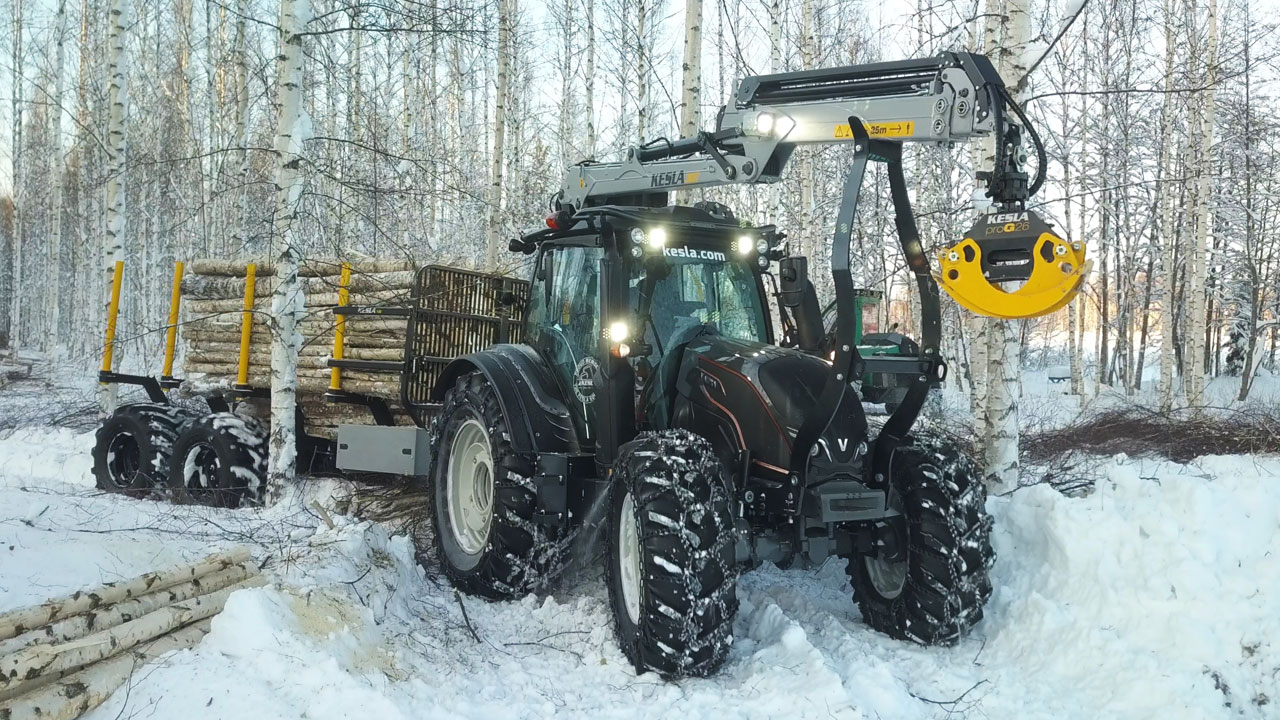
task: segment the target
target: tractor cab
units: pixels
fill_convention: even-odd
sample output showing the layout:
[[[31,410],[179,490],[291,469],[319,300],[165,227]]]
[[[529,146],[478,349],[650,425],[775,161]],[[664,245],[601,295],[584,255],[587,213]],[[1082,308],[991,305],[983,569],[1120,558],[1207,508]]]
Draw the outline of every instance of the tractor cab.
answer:
[[[774,342],[764,281],[778,236],[773,226],[743,227],[724,206],[709,204],[704,207],[596,208],[591,221],[538,232],[535,265],[525,321],[524,341],[547,360],[556,383],[568,403],[582,446],[595,446],[599,433],[598,402],[626,404],[623,397],[604,398],[615,386],[631,390],[634,422],[638,428],[665,427],[669,422],[677,373],[685,347],[694,337],[713,336],[764,347]],[[630,375],[630,380],[615,382],[618,371]]]

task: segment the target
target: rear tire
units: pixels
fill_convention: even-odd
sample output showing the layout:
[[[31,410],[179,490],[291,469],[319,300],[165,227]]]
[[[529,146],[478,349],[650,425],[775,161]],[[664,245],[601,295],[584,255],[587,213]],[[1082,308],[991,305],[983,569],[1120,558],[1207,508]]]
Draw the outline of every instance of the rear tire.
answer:
[[[190,416],[180,409],[167,404],[153,403],[135,403],[121,406],[98,429],[93,450],[93,471],[98,489],[121,493],[134,497],[145,497],[165,488],[174,444],[183,427],[190,422]]]
[[[203,416],[190,424],[178,438],[174,446],[168,482],[178,500],[233,509],[242,505],[260,505],[264,499],[268,457],[266,433],[257,421],[227,411]]]
[[[546,589],[563,572],[568,558],[569,534],[566,529],[536,522],[535,457],[516,452],[509,443],[508,420],[503,414],[497,394],[483,374],[474,371],[459,378],[447,394],[433,434],[433,461],[430,492],[430,514],[435,532],[436,556],[453,585],[464,592],[496,600],[510,599]]]
[[[992,590],[988,574],[995,557],[989,541],[992,520],[985,508],[986,492],[975,464],[963,451],[942,439],[916,436],[895,450],[891,463],[891,476],[897,508],[906,519],[897,538],[906,559],[886,559],[877,548],[846,556],[854,597],[868,625],[897,639],[928,645],[953,644],[983,617],[983,607]]]
[[[711,675],[725,660],[732,642],[732,627],[738,606],[736,595],[736,532],[729,502],[731,493],[713,449],[707,440],[685,430],[645,433],[623,447],[616,463],[609,504],[607,579],[618,643],[638,673],[652,670],[667,678]]]

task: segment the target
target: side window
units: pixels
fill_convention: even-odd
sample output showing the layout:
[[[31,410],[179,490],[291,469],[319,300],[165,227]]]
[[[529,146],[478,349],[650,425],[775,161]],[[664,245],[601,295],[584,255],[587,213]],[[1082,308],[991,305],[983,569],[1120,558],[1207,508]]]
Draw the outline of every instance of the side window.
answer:
[[[566,392],[566,400],[589,429],[588,409],[593,400],[594,388],[592,384],[598,365],[595,360],[602,331],[599,314],[599,272],[603,249],[571,247],[551,251],[550,277],[534,283],[527,328],[530,343],[547,359]]]

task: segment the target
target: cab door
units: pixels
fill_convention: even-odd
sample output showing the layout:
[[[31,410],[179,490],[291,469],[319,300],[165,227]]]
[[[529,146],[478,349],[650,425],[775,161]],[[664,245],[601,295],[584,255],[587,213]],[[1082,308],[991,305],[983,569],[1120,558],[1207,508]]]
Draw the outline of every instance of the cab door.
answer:
[[[547,362],[573,416],[580,440],[594,444],[593,427],[601,366],[598,356],[601,334],[600,309],[600,268],[604,250],[598,247],[558,247],[544,249],[540,255],[532,284],[524,338]]]

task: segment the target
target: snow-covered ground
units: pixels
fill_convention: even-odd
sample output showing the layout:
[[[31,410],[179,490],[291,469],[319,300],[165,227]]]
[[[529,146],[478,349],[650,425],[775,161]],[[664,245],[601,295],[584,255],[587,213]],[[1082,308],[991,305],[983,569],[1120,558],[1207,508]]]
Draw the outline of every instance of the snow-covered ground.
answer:
[[[612,638],[603,584],[595,572],[584,571],[552,595],[499,604],[455,596],[443,579],[417,565],[410,541],[377,525],[334,514],[332,530],[308,505],[334,496],[334,483],[315,483],[286,506],[260,512],[172,506],[97,494],[89,474],[91,435],[47,427],[20,430],[0,439],[0,610],[31,604],[66,591],[200,557],[230,544],[250,544],[273,584],[236,593],[202,644],[139,671],[126,689],[88,716],[93,720],[124,718],[538,718],[551,716],[721,718],[1280,718],[1280,458],[1210,457],[1187,466],[1121,457],[1101,460],[1107,480],[1087,497],[1069,498],[1041,485],[988,501],[996,520],[994,593],[983,622],[957,648],[922,648],[885,638],[862,624],[838,561],[816,570],[762,569],[740,580],[741,607],[730,661],[716,677],[673,684],[633,673]]]

